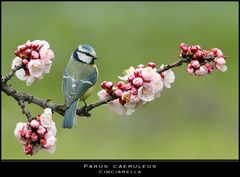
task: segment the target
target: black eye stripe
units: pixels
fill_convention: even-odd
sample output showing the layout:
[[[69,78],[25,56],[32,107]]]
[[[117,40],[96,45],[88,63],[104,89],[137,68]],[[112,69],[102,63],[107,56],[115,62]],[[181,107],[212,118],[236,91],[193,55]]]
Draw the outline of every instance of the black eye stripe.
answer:
[[[90,54],[86,52],[77,50],[80,52],[86,54],[86,55],[94,58],[95,57]]]

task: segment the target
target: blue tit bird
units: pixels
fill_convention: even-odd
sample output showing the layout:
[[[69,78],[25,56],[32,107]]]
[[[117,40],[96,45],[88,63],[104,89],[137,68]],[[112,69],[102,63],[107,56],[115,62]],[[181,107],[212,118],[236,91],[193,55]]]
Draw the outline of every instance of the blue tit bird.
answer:
[[[70,59],[66,67],[65,68],[63,78],[63,90],[65,98],[65,103],[66,109],[63,122],[63,128],[72,128],[76,123],[75,116],[76,118],[76,112],[78,100],[83,101],[86,107],[86,103],[85,101],[90,95],[93,89],[93,87],[97,80],[98,76],[98,71],[96,66],[94,63],[95,59],[97,59],[95,50],[89,45],[83,44],[84,45],[79,45],[72,54]]]

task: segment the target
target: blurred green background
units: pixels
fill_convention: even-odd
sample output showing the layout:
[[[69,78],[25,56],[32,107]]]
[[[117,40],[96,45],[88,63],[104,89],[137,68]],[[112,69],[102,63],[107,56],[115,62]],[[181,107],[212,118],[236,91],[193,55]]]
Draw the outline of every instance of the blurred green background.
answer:
[[[2,159],[238,159],[238,36],[238,2],[232,2],[95,2],[91,3],[83,2],[2,2],[2,58],[1,62],[2,76],[9,72],[14,53],[18,45],[23,44],[28,40],[43,39],[48,41],[55,54],[55,59],[52,66],[50,74],[45,75],[44,79],[36,82],[30,88],[15,77],[9,82],[16,90],[27,92],[41,98],[51,98],[53,102],[63,104],[63,96],[61,88],[62,74],[72,52],[78,45],[84,43],[91,44],[95,49],[99,58],[97,62],[100,74],[94,94],[86,101],[89,103],[98,100],[97,93],[100,89],[100,82],[104,80],[118,81],[117,76],[122,75],[122,71],[130,66],[135,66],[141,63],[145,64],[151,60],[159,65],[171,63],[178,59],[179,49],[179,43],[184,42],[190,45],[199,44],[203,49],[220,48],[228,58],[227,61],[228,71],[224,73],[218,71],[204,77],[193,77],[186,73],[186,65],[175,69],[176,80],[171,89],[164,89],[160,98],[143,107],[138,108],[131,116],[119,116],[105,105],[93,110],[91,118],[78,118],[77,127],[70,130],[61,128],[63,118],[55,113],[53,118],[58,129],[57,136],[57,151],[52,155],[42,151],[34,156],[25,156],[13,133],[17,122],[26,120],[15,100],[2,93],[2,130],[1,134],[2,154]],[[41,108],[34,105],[27,105],[33,116],[43,112]]]

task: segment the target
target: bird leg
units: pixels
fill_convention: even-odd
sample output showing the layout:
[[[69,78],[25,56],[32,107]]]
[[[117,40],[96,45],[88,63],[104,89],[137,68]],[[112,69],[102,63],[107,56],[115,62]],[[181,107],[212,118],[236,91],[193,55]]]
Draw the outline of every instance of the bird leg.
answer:
[[[89,113],[88,112],[88,107],[85,101],[82,102],[84,102],[84,106],[82,112],[84,116],[89,117],[92,115]]]

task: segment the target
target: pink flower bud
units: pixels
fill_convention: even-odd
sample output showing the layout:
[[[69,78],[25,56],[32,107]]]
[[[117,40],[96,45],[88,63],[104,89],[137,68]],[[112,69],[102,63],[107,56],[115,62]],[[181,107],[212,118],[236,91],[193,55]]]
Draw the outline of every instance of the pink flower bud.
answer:
[[[31,51],[32,50],[28,49],[26,51],[25,49],[25,54],[27,57],[31,55]]]
[[[192,55],[193,53],[191,51],[191,47],[188,47],[187,55],[188,53],[188,55]]]
[[[139,68],[144,68],[144,65],[142,64],[140,64],[136,67]]]
[[[198,47],[195,45],[193,46],[191,46],[190,49],[191,53],[196,53],[198,51]]]
[[[133,74],[132,74],[128,77],[128,81],[131,82],[135,79],[135,75]]]
[[[39,53],[35,51],[31,51],[31,58],[34,59],[38,59],[39,57]]]
[[[196,59],[199,59],[203,57],[203,52],[200,50],[198,50],[195,54]]]
[[[202,52],[204,57],[205,56],[206,57],[210,55],[210,52],[206,50],[203,50]]]
[[[226,63],[225,59],[223,58],[215,58],[214,60],[217,65],[225,65]]]
[[[104,90],[106,87],[106,85],[107,81],[103,81],[101,84],[101,86]]]
[[[206,57],[210,56],[210,52],[206,50],[203,50],[202,52],[204,57]]]
[[[196,60],[192,60],[191,62],[191,66],[196,69],[197,69],[201,66],[200,65],[199,61]]]
[[[208,73],[212,73],[214,70],[214,66],[208,63],[206,63],[205,66],[207,67],[208,71]]]
[[[43,134],[47,131],[46,130],[41,124],[38,128],[37,133],[41,135],[45,135]]]
[[[150,62],[146,65],[152,67],[154,69],[156,66],[156,64],[152,62]]]
[[[23,59],[22,62],[25,66],[26,65],[28,64],[28,60],[27,59]]]
[[[44,138],[40,139],[40,143],[43,145],[45,145],[47,143],[46,139],[42,139]]]
[[[19,56],[20,54],[20,50],[16,50],[15,53],[16,56]]]
[[[195,75],[200,76],[202,76],[208,74],[208,68],[206,66],[202,65],[203,66],[199,67],[200,68],[195,71]]]
[[[114,94],[118,97],[122,97],[122,90],[118,89],[116,89],[115,91],[114,89]]]
[[[32,130],[30,128],[28,131],[27,129],[25,136],[26,138],[30,138],[32,133]]]
[[[137,77],[133,80],[132,84],[133,82],[133,85],[138,86],[142,86],[143,84],[143,79],[139,77]]]
[[[32,43],[28,40],[25,44],[26,49],[27,48],[30,48]]]
[[[17,47],[19,48],[18,49],[20,52],[26,50],[26,46],[25,45],[21,45]]]
[[[142,76],[141,72],[143,68],[138,68],[134,71],[135,77],[142,77]]]
[[[38,128],[40,123],[36,120],[32,120],[30,123],[30,126],[33,128]]]
[[[32,42],[31,47],[32,50],[36,50],[40,47],[39,46],[38,44],[33,44]]]
[[[218,57],[222,57],[223,55],[222,51],[220,49],[216,48],[212,48],[211,51],[213,55],[214,56]]]
[[[188,52],[188,48],[189,47],[186,46],[182,47],[181,51],[184,55],[185,54]]]
[[[33,151],[32,153],[33,148],[31,144],[26,144],[23,146],[23,150],[26,155],[32,155]]]
[[[184,47],[188,45],[184,43],[180,43],[180,46],[181,50],[183,46]]]
[[[18,133],[19,134],[21,138],[25,138],[25,136],[27,132],[27,130],[26,130],[22,129],[24,130],[19,130]]]
[[[34,142],[38,140],[38,135],[36,133],[32,133],[31,138],[32,141]]]
[[[125,83],[123,81],[120,81],[117,83],[117,87],[122,90],[125,89]]]
[[[215,58],[214,60],[216,68],[219,70],[223,71],[221,72],[226,72],[227,70],[226,62],[224,58]]]
[[[126,91],[127,90],[130,90],[132,86],[132,84],[131,83],[127,83],[125,86]]]
[[[138,89],[134,87],[132,87],[131,90],[131,94],[136,95],[138,94]]]
[[[189,74],[193,74],[194,73],[194,69],[189,67],[188,66],[187,71]]]
[[[106,85],[106,89],[111,90],[113,86],[113,83],[111,82],[107,82]]]
[[[188,50],[188,45],[184,43],[181,43],[180,45],[181,53],[186,54]]]

